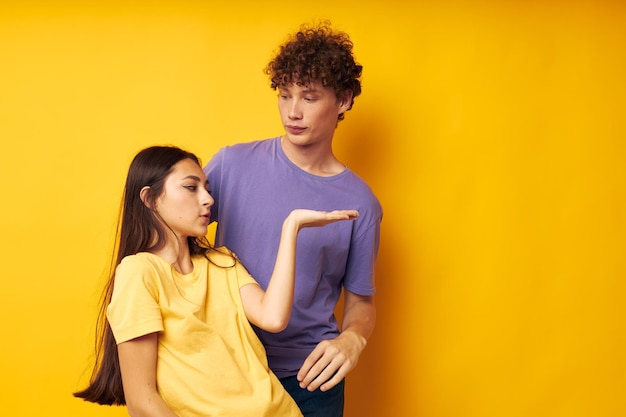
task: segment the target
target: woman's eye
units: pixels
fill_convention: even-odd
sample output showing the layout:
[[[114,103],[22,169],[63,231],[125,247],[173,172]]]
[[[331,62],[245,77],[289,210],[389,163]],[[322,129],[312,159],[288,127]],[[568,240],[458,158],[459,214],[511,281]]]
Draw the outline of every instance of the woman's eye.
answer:
[[[190,186],[183,186],[187,189],[191,191],[195,191],[197,190],[197,186],[193,185],[188,185]]]

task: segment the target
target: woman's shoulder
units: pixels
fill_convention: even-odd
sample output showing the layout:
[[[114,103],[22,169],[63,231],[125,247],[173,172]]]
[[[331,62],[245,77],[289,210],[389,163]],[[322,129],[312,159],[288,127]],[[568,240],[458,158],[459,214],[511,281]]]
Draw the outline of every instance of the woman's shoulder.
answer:
[[[238,261],[237,256],[231,250],[224,246],[212,248],[206,253],[206,257],[210,263],[216,266],[225,268],[229,268],[234,266]]]
[[[135,273],[152,271],[150,272],[158,272],[167,271],[170,269],[170,265],[165,260],[154,254],[147,252],[140,252],[132,255],[128,255],[122,259],[117,268],[118,272],[122,271]]]

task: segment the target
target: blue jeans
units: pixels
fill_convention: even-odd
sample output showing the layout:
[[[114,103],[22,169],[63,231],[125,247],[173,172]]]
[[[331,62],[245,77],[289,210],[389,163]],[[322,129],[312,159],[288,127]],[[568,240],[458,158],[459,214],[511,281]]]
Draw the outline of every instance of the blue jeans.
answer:
[[[323,392],[318,389],[312,392],[305,389],[300,388],[296,376],[280,378],[282,384],[295,401],[303,413],[304,417],[343,417],[344,401],[344,391],[345,379],[328,391]]]

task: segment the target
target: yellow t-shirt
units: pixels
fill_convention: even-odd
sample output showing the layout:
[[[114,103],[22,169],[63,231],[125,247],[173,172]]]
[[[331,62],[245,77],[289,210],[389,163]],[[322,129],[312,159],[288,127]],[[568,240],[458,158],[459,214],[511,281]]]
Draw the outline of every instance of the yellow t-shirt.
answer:
[[[240,286],[256,283],[243,266],[229,254],[211,251],[209,257],[212,263],[202,256],[193,257],[194,271],[185,275],[179,273],[163,259],[150,253],[140,253],[124,258],[116,270],[114,289],[107,316],[118,344],[149,333],[158,332],[158,353],[156,377],[160,395],[179,417],[221,416],[252,417],[256,416],[291,417],[302,416],[297,406],[268,367],[265,351],[245,316],[239,291]]]

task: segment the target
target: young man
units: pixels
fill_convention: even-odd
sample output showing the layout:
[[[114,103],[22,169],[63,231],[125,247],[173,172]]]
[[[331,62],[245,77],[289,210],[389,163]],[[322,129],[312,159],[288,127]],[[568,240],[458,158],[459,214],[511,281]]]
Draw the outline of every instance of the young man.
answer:
[[[271,275],[283,220],[294,207],[330,211],[336,209],[357,209],[361,215],[354,223],[342,222],[318,229],[302,230],[298,240],[295,298],[290,322],[286,330],[273,334],[256,329],[266,349],[270,366],[300,407],[305,417],[334,417],[343,415],[344,377],[356,364],[373,329],[375,321],[374,290],[374,270],[379,244],[382,209],[377,199],[365,182],[334,157],[332,146],[334,131],[361,91],[360,77],[363,68],[355,62],[352,52],[353,45],[346,33],[333,31],[326,25],[315,27],[303,27],[286,42],[265,69],[271,80],[271,87],[278,92],[278,108],[285,132],[281,137],[234,145],[221,149],[205,167],[215,204],[212,210],[212,219],[218,221],[215,246],[225,245],[234,251],[252,275],[264,287]],[[333,311],[344,288],[344,311],[341,331]]]

